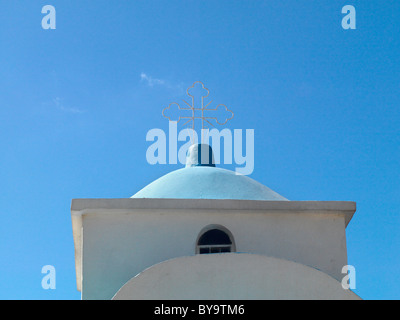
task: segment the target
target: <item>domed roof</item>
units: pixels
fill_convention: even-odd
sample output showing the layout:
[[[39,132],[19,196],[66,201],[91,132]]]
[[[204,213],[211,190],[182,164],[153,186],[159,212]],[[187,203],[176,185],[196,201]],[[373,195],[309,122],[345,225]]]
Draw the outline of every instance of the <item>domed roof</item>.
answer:
[[[187,154],[187,159],[186,168],[174,171],[165,175],[151,183],[130,198],[158,198],[181,199],[225,199],[248,200],[264,200],[287,201],[288,200],[272,190],[258,182],[246,176],[238,174],[232,171],[215,167],[213,159],[212,149],[209,145],[201,144],[195,144],[190,147]]]
[[[226,199],[249,200],[266,200],[285,201],[287,199],[260,183],[244,175],[239,175],[232,171],[220,168],[204,166],[198,166],[196,167],[189,167],[171,172],[154,181],[135,194],[132,198],[157,198],[200,199]]]

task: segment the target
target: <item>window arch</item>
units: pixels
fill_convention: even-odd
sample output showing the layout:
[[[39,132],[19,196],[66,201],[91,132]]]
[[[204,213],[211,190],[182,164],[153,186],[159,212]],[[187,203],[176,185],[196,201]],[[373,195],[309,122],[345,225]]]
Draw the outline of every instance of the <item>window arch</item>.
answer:
[[[196,245],[196,253],[199,254],[222,253],[235,252],[235,245],[233,237],[230,231],[223,226],[215,225],[211,225],[204,228],[200,233],[197,240]]]

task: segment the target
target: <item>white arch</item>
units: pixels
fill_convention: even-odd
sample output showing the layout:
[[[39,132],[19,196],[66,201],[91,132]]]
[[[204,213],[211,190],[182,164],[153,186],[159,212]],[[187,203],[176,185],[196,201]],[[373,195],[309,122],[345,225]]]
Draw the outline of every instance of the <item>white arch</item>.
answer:
[[[172,259],[152,266],[127,282],[115,295],[113,299],[118,300],[140,300],[144,299],[153,300],[231,300],[302,299],[331,300],[335,299],[346,300],[360,300],[358,296],[351,291],[343,289],[340,282],[328,275],[316,269],[294,262],[260,255],[229,253],[227,254],[197,255]]]

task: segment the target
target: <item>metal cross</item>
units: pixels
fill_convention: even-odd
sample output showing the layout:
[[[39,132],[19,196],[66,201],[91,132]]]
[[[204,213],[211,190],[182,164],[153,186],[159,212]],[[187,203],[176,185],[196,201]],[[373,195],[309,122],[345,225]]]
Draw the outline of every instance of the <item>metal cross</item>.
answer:
[[[195,81],[192,86],[187,89],[187,94],[191,99],[191,103],[189,103],[185,100],[182,101],[187,105],[185,107],[181,107],[178,103],[174,102],[162,110],[162,115],[170,121],[180,122],[182,120],[186,120],[185,125],[192,122],[192,129],[195,130],[195,119],[201,120],[202,124],[202,129],[209,128],[208,125],[215,127],[213,123],[224,125],[235,116],[224,104],[220,104],[213,108],[209,108],[212,100],[205,105],[205,100],[209,95],[209,91],[201,81]],[[213,111],[218,116],[209,116],[208,113]],[[182,110],[187,114],[181,115]],[[197,91],[201,94],[196,95]]]

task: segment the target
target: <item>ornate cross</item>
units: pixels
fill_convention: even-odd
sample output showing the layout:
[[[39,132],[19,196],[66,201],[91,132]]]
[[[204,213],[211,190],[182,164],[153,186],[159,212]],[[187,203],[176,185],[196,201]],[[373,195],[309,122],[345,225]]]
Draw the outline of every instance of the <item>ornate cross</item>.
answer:
[[[203,130],[210,127],[208,125],[215,127],[214,124],[225,125],[228,121],[232,119],[234,115],[232,111],[227,108],[225,104],[220,104],[213,108],[209,108],[212,100],[205,105],[205,100],[209,95],[209,91],[201,81],[195,81],[192,86],[187,89],[187,94],[191,99],[191,103],[189,103],[185,100],[182,101],[187,105],[185,107],[181,107],[178,103],[174,102],[162,110],[162,115],[170,121],[180,122],[182,120],[187,121],[182,125],[185,125],[192,122],[192,129],[195,130],[195,120],[201,120]],[[209,113],[214,111],[214,117]]]

